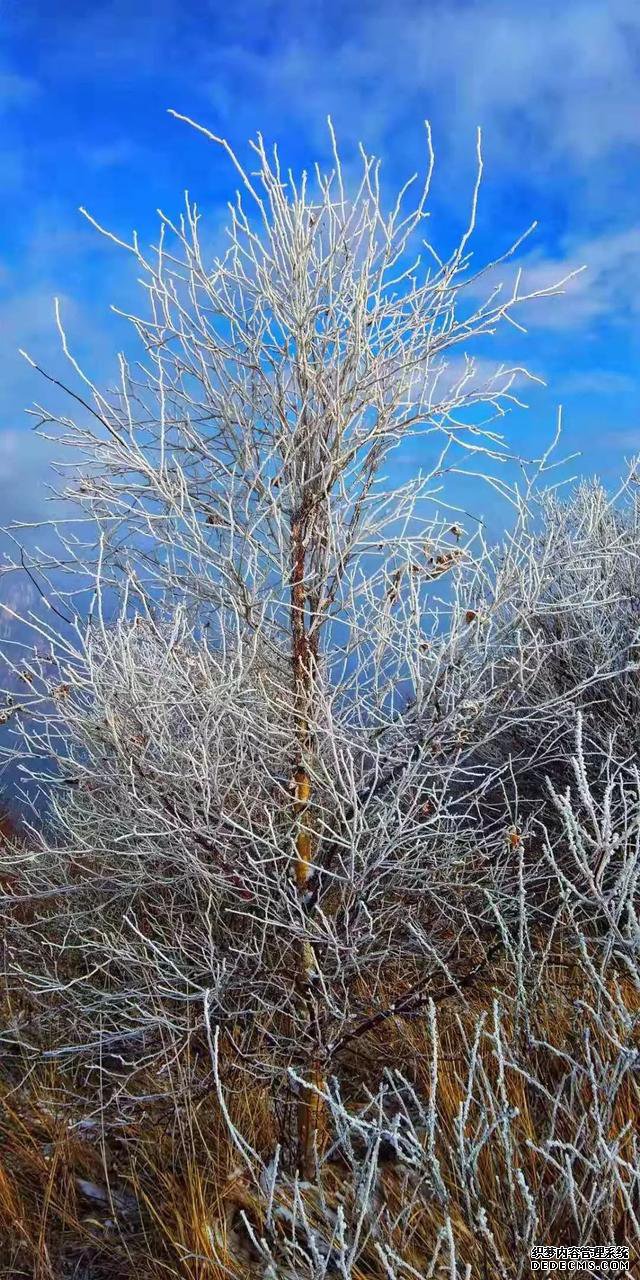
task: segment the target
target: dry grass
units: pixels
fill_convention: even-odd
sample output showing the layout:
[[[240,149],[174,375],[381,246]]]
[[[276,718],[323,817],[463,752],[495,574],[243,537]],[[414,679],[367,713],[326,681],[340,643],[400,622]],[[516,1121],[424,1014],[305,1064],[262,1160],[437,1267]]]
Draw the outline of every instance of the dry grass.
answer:
[[[56,1280],[66,1277],[179,1277],[184,1280],[217,1280],[265,1275],[243,1222],[243,1211],[259,1238],[265,1227],[265,1197],[238,1162],[204,1064],[185,1064],[143,1086],[164,1096],[130,1109],[128,1123],[103,1128],[85,1079],[35,1060],[28,1068],[24,1051],[5,1061],[0,1106],[0,1275]],[[513,1206],[500,1123],[478,1156],[475,1197],[488,1211],[485,1239],[471,1228],[456,1151],[458,1118],[465,1099],[474,1032],[480,1014],[491,1030],[495,995],[499,991],[505,1012],[500,1029],[514,1064],[525,1064],[553,1099],[563,1091],[563,1053],[579,1061],[586,1044],[605,1067],[618,1056],[595,1020],[585,1036],[593,994],[584,970],[558,955],[558,965],[549,967],[530,1021],[528,1043],[509,1012],[510,974],[500,962],[464,999],[448,999],[438,1009],[440,1052],[437,1152],[448,1201],[446,1212],[426,1187],[390,1241],[419,1275],[425,1275],[447,1215],[455,1238],[458,1266],[468,1265],[474,1278],[497,1274],[489,1240],[502,1260],[513,1257]],[[504,1089],[513,1114],[509,1136],[517,1164],[535,1198],[539,1221],[536,1243],[580,1243],[574,1222],[553,1216],[553,1180],[548,1162],[541,1154],[551,1106],[515,1066],[505,1072]],[[400,1064],[421,1097],[430,1097],[432,1045],[427,1017],[408,1022],[388,1020],[359,1045],[360,1079]],[[234,1122],[256,1150],[268,1156],[278,1136],[266,1088],[248,1083],[228,1054],[224,1063],[225,1088]],[[633,1130],[640,1114],[638,1078],[628,1072],[617,1094],[607,1137],[633,1160]],[[404,1172],[395,1160],[380,1158],[377,1194],[392,1222],[407,1192]],[[608,1240],[612,1222],[616,1241],[634,1245],[632,1216],[620,1189],[606,1207],[600,1240]],[[322,1181],[328,1204],[349,1203],[350,1183],[345,1161],[338,1155],[323,1164]],[[572,1125],[557,1134],[572,1142],[570,1128],[588,1121],[594,1103],[587,1076],[573,1099]],[[352,1280],[386,1275],[372,1240],[363,1242]],[[631,981],[609,975],[629,1014],[640,1013],[640,994]],[[355,1108],[358,1104],[357,1063],[353,1056],[341,1067]],[[317,1188],[304,1191],[310,1219],[321,1221]],[[486,1058],[487,1081],[498,1095],[497,1064]],[[532,1051],[531,1037],[550,1046]],[[445,1253],[442,1274],[450,1275]]]

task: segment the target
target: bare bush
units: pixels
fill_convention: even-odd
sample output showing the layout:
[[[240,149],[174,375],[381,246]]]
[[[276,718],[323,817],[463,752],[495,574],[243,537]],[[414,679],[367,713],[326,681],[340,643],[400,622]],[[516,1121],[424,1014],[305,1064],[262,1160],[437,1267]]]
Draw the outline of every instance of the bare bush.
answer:
[[[233,159],[251,206],[232,205],[228,250],[210,265],[203,260],[194,205],[176,225],[165,218],[153,257],[128,244],[143,272],[149,314],[131,319],[144,353],[137,368],[122,359],[119,389],[105,394],[78,368],[59,320],[63,344],[78,378],[81,420],[59,419],[73,477],[64,492],[83,512],[78,525],[59,524],[60,553],[37,565],[69,631],[33,621],[39,644],[19,670],[27,689],[15,719],[29,751],[51,761],[49,826],[4,860],[21,885],[6,901],[8,983],[28,991],[57,1058],[79,1057],[100,1074],[106,1100],[125,1114],[145,1102],[149,1069],[180,1070],[187,1096],[204,1058],[222,1110],[226,1106],[217,1045],[273,1091],[284,1161],[259,1174],[260,1156],[228,1119],[268,1215],[293,1196],[293,1226],[282,1265],[260,1236],[251,1243],[264,1275],[352,1275],[365,1241],[377,1249],[381,1276],[422,1275],[393,1242],[405,1219],[383,1230],[375,1199],[381,1150],[394,1145],[415,1179],[407,1205],[428,1186],[444,1214],[438,1246],[452,1276],[466,1249],[456,1239],[438,1166],[464,1191],[466,1227],[491,1243],[474,1172],[484,1150],[499,1147],[514,1249],[570,1211],[581,1233],[604,1185],[606,1205],[634,1201],[627,1147],[602,1148],[629,1059],[633,1017],[606,985],[620,973],[637,986],[637,776],[632,765],[638,662],[638,494],[634,472],[614,499],[589,484],[567,501],[538,489],[546,474],[526,471],[523,491],[495,482],[517,507],[510,537],[493,551],[439,495],[442,477],[507,457],[493,421],[514,399],[515,368],[485,380],[470,359],[446,355],[511,319],[527,293],[478,295],[482,273],[470,269],[477,187],[468,227],[451,256],[421,262],[431,171],[412,205],[410,184],[386,211],[376,163],[363,153],[361,184],[347,191],[338,155],[331,175],[295,181],[257,141],[258,176]],[[556,1110],[535,1131],[542,1182],[533,1195],[505,1077],[524,1070],[542,978],[557,936],[591,979],[598,1033],[616,1052],[613,1093],[586,1048],[558,1052],[568,1071]],[[506,956],[515,981],[506,1028],[500,1008],[477,1024],[457,1134],[437,1135],[436,1074],[426,1099],[410,1081],[421,1057],[408,1051],[403,1068],[414,1101],[400,1120],[400,1088],[379,1044],[386,1028],[414,1024],[451,997],[463,1000]],[[434,440],[427,469],[404,486],[388,489],[382,471],[393,449],[412,435]],[[323,1203],[323,1165],[356,1139],[361,1147],[342,1209]],[[296,1164],[320,1198],[323,1237],[291,1171]],[[588,1124],[575,1099],[587,1079],[600,1108]],[[87,575],[95,585],[88,621],[76,600]],[[548,1200],[546,1178],[559,1165],[558,1201]],[[438,1053],[434,1011],[430,1053]]]

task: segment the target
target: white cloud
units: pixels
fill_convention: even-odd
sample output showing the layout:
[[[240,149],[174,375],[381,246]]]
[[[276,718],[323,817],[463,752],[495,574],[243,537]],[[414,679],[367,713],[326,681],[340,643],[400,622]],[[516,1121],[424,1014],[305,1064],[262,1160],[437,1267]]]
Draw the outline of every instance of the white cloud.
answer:
[[[30,391],[23,403],[28,405],[33,398],[36,375],[19,353],[19,348],[27,349],[35,358],[60,368],[60,343],[55,324],[53,298],[47,290],[26,290],[5,298],[0,303],[0,402],[3,425],[29,385]],[[77,312],[71,299],[64,298],[63,303],[66,312],[72,315]],[[38,385],[38,393],[42,392],[42,386]]]
[[[547,287],[583,265],[586,269],[568,283],[564,296],[534,303],[525,310],[527,327],[542,327],[553,330],[588,329],[600,322],[611,323],[621,321],[626,325],[640,314],[640,224],[575,243],[569,240],[563,255],[555,258],[533,255],[523,260],[523,289],[529,290]]]
[[[540,249],[521,254],[516,261],[492,267],[468,285],[466,296],[477,301],[484,300],[499,285],[502,299],[511,295],[517,271],[522,271],[519,289],[520,296],[554,288],[565,280],[560,293],[522,303],[515,316],[528,330],[539,329],[559,332],[592,330],[599,323],[628,325],[640,315],[640,223],[590,237],[567,235],[561,240],[556,254],[549,254]]]
[[[399,0],[393,5],[357,6],[352,24],[328,23],[307,7],[288,6],[280,24],[280,35],[251,48],[244,15],[238,14],[234,34],[202,57],[210,62],[209,94],[216,109],[235,124],[246,113],[236,91],[239,82],[252,83],[252,103],[260,102],[264,113],[283,105],[316,133],[329,109],[334,112],[342,132],[374,143],[391,137],[400,118],[410,109],[434,116],[447,151],[469,148],[470,132],[476,124],[484,125],[493,150],[542,171],[559,162],[583,171],[619,145],[640,144],[640,82],[637,71],[640,15],[636,0],[566,0],[563,5],[541,0],[533,7],[506,0],[478,0],[462,4],[433,0],[426,6],[414,0]]]

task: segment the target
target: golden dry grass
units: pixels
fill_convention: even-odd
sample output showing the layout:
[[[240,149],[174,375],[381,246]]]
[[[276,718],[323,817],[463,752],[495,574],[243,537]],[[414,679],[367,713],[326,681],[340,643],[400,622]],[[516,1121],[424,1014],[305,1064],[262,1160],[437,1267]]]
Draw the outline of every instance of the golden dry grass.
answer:
[[[240,1216],[244,1213],[259,1237],[265,1226],[265,1197],[240,1164],[212,1085],[206,1049],[187,1060],[167,1052],[166,1070],[136,1080],[137,1095],[153,1099],[127,1108],[125,1116],[101,1118],[99,1089],[84,1067],[66,1068],[34,1052],[37,1007],[22,990],[0,1002],[1,1025],[26,1025],[32,1049],[0,1041],[0,1276],[13,1280],[128,1280],[256,1280],[263,1275]],[[541,1152],[553,1099],[563,1087],[563,1053],[583,1062],[586,1032],[605,1072],[617,1062],[615,1039],[600,1020],[587,1012],[599,999],[586,969],[560,934],[529,1013],[529,1043],[513,1015],[514,975],[500,956],[458,995],[438,999],[437,1155],[447,1195],[446,1210],[426,1189],[400,1228],[390,1228],[389,1242],[418,1275],[426,1274],[446,1218],[450,1220],[460,1274],[484,1280],[495,1275],[495,1255],[514,1262],[500,1274],[517,1274],[508,1163],[499,1125],[477,1158],[475,1196],[488,1215],[484,1240],[471,1223],[456,1149],[459,1111],[466,1097],[474,1034],[481,1017],[492,1031],[496,998],[501,1004],[501,1030],[515,1062],[524,1063],[547,1092],[548,1102],[519,1068],[506,1066],[502,1089],[510,1110],[511,1149],[538,1211],[537,1243],[580,1243],[574,1221],[552,1215],[554,1171]],[[427,1012],[413,1019],[387,1018],[347,1045],[333,1068],[340,1077],[345,1098],[357,1110],[367,1086],[374,1089],[385,1069],[401,1068],[423,1099],[432,1091],[433,1042]],[[247,1076],[227,1043],[221,1065],[228,1104],[235,1123],[253,1148],[267,1159],[283,1132],[267,1087]],[[606,1137],[631,1162],[640,1112],[638,1074],[626,1073],[617,1091]],[[614,1228],[615,1240],[640,1247],[622,1187],[613,1191],[600,1227],[603,1243]],[[555,1135],[570,1144],[580,1123],[588,1124],[595,1101],[586,1071],[573,1099],[573,1112],[561,1119]],[[346,1166],[337,1158],[323,1167],[323,1191],[329,1206],[341,1200],[348,1212],[353,1188]],[[377,1193],[394,1217],[407,1191],[401,1168],[389,1160],[380,1166]],[[629,976],[610,968],[607,979],[621,1012],[640,1017],[640,992]],[[351,1280],[385,1280],[386,1274],[372,1240],[364,1239]],[[403,975],[388,973],[389,992],[376,992],[379,1003],[390,1005],[402,992]],[[499,1094],[495,1055],[482,1060],[488,1093]],[[321,1221],[317,1188],[304,1193],[310,1219]],[[367,1014],[366,991],[358,992],[364,1022]],[[445,1258],[433,1277],[451,1275]],[[282,1189],[283,1205],[292,1201],[285,1182]],[[549,1047],[531,1050],[531,1038]]]
[[[201,1088],[178,1097],[185,1080],[172,1079],[168,1096],[132,1111],[127,1128],[102,1130],[100,1123],[82,1133],[74,1126],[92,1109],[81,1078],[60,1077],[58,1068],[11,1059],[5,1066],[0,1094],[0,1276],[57,1280],[69,1276],[197,1280],[258,1276],[238,1213],[243,1209],[260,1233],[264,1216],[264,1202],[239,1167],[213,1090],[205,1088],[206,1064],[196,1066],[190,1079]],[[441,1068],[438,1089],[438,1155],[447,1192],[459,1263],[471,1265],[471,1275],[484,1278],[494,1274],[485,1243],[470,1229],[455,1151],[457,1117],[465,1094],[471,1042],[478,1015],[485,1012],[490,1026],[495,992],[509,992],[510,975],[497,961],[494,970],[465,997],[446,1001],[439,1010]],[[551,1203],[549,1166],[534,1149],[540,1145],[548,1110],[520,1072],[508,1069],[504,1081],[510,1107],[518,1109],[513,1124],[517,1161],[536,1197],[542,1224],[537,1243],[577,1243],[571,1221],[545,1221],[546,1206]],[[575,998],[588,1002],[592,994],[580,967],[550,968],[534,1012],[534,1035],[564,1052],[579,1053],[587,1017]],[[419,1094],[429,1097],[432,1047],[426,1017],[409,1022],[388,1020],[359,1045],[363,1077],[391,1063],[407,1068]],[[503,1258],[513,1254],[504,1148],[498,1137],[486,1143],[477,1163],[479,1197],[487,1209],[489,1229]],[[269,1153],[277,1137],[267,1090],[238,1075],[228,1057],[225,1068],[233,1119],[258,1152]],[[426,1195],[403,1230],[402,1255],[422,1274],[443,1224],[444,1210]],[[640,1114],[639,1082],[629,1074],[619,1091],[608,1136],[613,1141],[621,1134],[623,1152]],[[561,1082],[560,1059],[540,1050],[531,1066],[553,1097]],[[390,1207],[403,1196],[403,1184],[396,1167],[382,1166],[380,1192]],[[385,1276],[374,1250],[365,1244],[353,1280]],[[612,1207],[617,1238],[632,1244],[630,1219],[621,1193]],[[327,1198],[335,1203],[345,1171],[329,1162],[324,1173]],[[619,981],[627,1010],[639,1013],[640,997],[631,981]],[[588,1115],[592,1101],[587,1080],[574,1105]],[[593,1045],[605,1062],[614,1049],[602,1035]],[[516,1045],[519,1032],[505,1015],[501,1032]],[[357,1102],[356,1062],[353,1057],[342,1068],[353,1075],[353,1099]],[[146,1083],[167,1096],[167,1078]],[[84,1193],[87,1183],[100,1193],[92,1198]],[[309,1212],[313,1216],[313,1191],[308,1192]]]

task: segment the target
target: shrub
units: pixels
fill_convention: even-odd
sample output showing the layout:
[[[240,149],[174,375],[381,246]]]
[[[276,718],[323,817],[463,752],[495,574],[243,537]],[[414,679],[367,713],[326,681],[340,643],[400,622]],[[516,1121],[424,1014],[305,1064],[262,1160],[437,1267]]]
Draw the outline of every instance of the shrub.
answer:
[[[410,210],[384,212],[375,165],[364,155],[361,187],[347,195],[337,153],[333,175],[287,182],[258,142],[258,181],[235,160],[255,214],[232,208],[229,252],[205,268],[193,205],[177,227],[165,220],[155,261],[130,245],[147,278],[151,315],[132,319],[147,360],[144,387],[124,359],[119,391],[104,395],[87,379],[95,428],[65,421],[64,443],[85,454],[67,491],[97,530],[97,556],[59,526],[64,559],[96,586],[88,620],[58,578],[50,600],[70,615],[70,633],[37,624],[48,643],[22,666],[26,692],[16,719],[30,752],[49,757],[50,820],[25,849],[12,845],[3,863],[20,884],[7,899],[6,969],[9,998],[26,1017],[8,1038],[17,1053],[45,1053],[70,1106],[83,1071],[109,1140],[128,1133],[137,1195],[186,1275],[249,1268],[262,1277],[469,1275],[488,1264],[521,1275],[529,1246],[561,1232],[582,1243],[637,1232],[637,1152],[629,1121],[635,1097],[638,970],[637,855],[638,489],[634,470],[614,498],[592,482],[565,499],[545,488],[547,459],[512,495],[517,519],[505,540],[493,550],[434,499],[435,480],[460,465],[459,447],[489,460],[502,449],[477,407],[509,403],[516,370],[479,382],[473,362],[452,370],[443,353],[496,327],[524,298],[478,300],[467,248],[476,213],[454,254],[426,269],[410,256],[422,235],[429,181]],[[158,1170],[141,1119],[158,1107],[173,1115],[175,1175],[190,1185],[189,1229],[172,1207],[158,1220]],[[380,470],[394,447],[416,432],[442,438],[429,474],[389,492]],[[213,1169],[225,1182],[218,1213],[194,1223]],[[216,1153],[201,1145],[201,1108],[216,1126]]]

